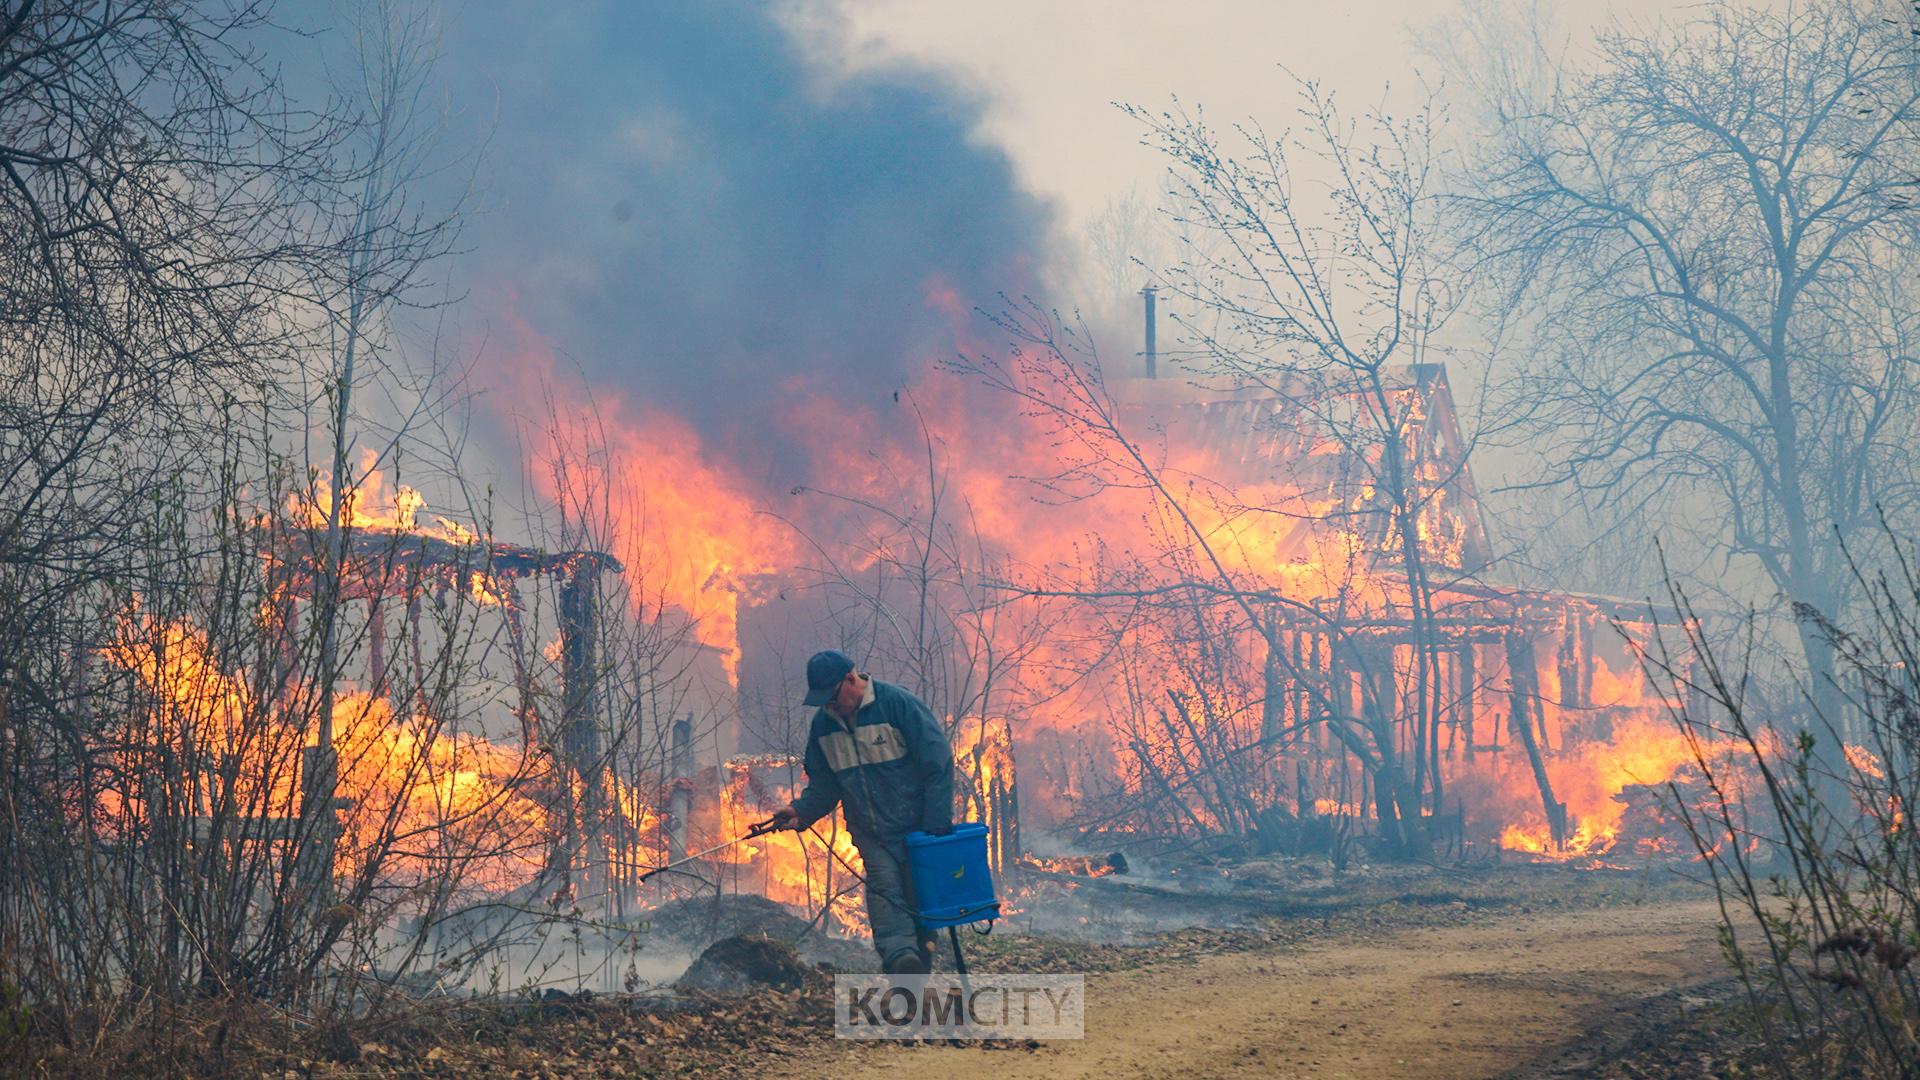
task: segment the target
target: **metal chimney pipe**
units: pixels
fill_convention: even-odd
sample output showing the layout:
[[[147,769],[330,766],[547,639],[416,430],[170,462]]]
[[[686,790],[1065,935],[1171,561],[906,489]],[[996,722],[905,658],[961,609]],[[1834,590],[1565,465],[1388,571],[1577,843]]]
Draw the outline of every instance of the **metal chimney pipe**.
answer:
[[[1157,286],[1148,285],[1141,290],[1144,301],[1145,353],[1145,376],[1150,379],[1157,378],[1156,313]]]

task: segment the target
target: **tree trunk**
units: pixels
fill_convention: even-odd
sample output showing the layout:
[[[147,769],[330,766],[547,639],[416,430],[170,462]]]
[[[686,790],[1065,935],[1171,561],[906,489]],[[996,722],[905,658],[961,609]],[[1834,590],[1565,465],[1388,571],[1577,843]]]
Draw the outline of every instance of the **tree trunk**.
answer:
[[[1570,834],[1565,805],[1556,800],[1541,750],[1534,736],[1535,713],[1537,709],[1537,684],[1531,639],[1517,633],[1507,637],[1511,693],[1510,726],[1525,748],[1540,792],[1554,847],[1564,847]]]

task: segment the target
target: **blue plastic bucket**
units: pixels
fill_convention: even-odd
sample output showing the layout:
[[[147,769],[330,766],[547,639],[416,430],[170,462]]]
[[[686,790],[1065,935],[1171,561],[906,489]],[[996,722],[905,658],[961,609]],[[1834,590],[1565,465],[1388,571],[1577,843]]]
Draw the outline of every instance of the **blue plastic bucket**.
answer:
[[[956,824],[951,833],[942,837],[918,831],[906,837],[907,854],[920,924],[928,930],[999,918],[999,906],[987,857],[986,826],[978,823]]]

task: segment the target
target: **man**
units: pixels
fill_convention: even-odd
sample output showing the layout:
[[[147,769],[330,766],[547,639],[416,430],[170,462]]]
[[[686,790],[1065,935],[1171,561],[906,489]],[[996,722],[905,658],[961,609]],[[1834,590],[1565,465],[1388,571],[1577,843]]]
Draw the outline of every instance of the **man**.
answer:
[[[876,949],[887,973],[914,974],[930,971],[933,938],[918,931],[904,840],[911,832],[950,833],[954,792],[953,761],[946,735],[925,704],[904,688],[872,679],[839,651],[817,652],[807,664],[808,691],[803,704],[816,707],[803,757],[808,786],[794,802],[761,826],[802,830],[840,805],[866,871],[866,903]]]

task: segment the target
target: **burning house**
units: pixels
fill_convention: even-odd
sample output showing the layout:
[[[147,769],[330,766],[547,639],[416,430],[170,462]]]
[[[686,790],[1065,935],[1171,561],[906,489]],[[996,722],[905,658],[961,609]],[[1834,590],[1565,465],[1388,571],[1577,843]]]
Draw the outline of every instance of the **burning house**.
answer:
[[[1263,851],[1314,851],[1335,827],[1368,831],[1405,850],[1461,847],[1589,856],[1670,842],[1647,795],[1691,760],[1639,666],[1652,616],[1643,603],[1500,585],[1444,371],[1436,366],[1398,370],[1391,389],[1409,419],[1399,433],[1417,494],[1417,563],[1367,470],[1380,441],[1336,436],[1339,404],[1293,387],[1224,386],[1197,380],[1116,380],[1111,389],[1126,431],[1148,433],[1208,545],[1170,545],[1137,505],[1079,513],[1109,547],[1076,555],[1127,587],[1120,616],[1105,589],[1015,591],[1011,603],[1055,603],[1060,611],[1019,643],[1003,623],[952,623],[914,667],[874,653],[879,676],[925,680],[953,735],[961,818],[987,822],[994,865],[1060,866],[1058,855],[1205,835],[1236,837]],[[484,908],[565,900],[616,920],[673,897],[715,890],[764,896],[860,929],[859,856],[835,819],[806,834],[769,834],[708,854],[694,873],[646,880],[647,870],[734,839],[792,799],[800,786],[794,655],[824,644],[855,644],[887,619],[848,622],[848,592],[771,570],[728,583],[726,617],[668,643],[660,668],[726,685],[733,701],[654,700],[631,685],[617,584],[629,561],[599,550],[547,551],[498,541],[447,520],[425,525],[417,493],[383,494],[376,473],[347,497],[337,595],[346,639],[332,699],[313,701],[314,645],[292,632],[328,588],[327,492],[299,501],[255,533],[266,599],[259,619],[278,648],[267,675],[226,669],[192,626],[145,627],[107,655],[159,691],[168,721],[216,743],[203,788],[232,756],[287,762],[228,799],[249,807],[236,818],[153,797],[137,783],[104,786],[102,800],[200,822],[192,835],[296,852],[292,882],[323,897],[376,866],[387,889],[460,866],[465,896]],[[453,607],[493,627],[500,707],[470,727],[435,695],[431,657],[460,633],[441,613]],[[896,577],[864,594],[876,610],[967,609],[942,585]],[[1059,507],[995,507],[994,514],[1032,539],[1019,514],[1059,516]],[[1006,461],[968,465],[969,498],[993,498],[985,477]],[[995,652],[1018,660],[980,672]]]
[[[1444,366],[1418,365],[1390,370],[1378,391],[1397,430],[1388,433],[1354,389],[1292,380],[1256,385],[1208,380],[1122,380],[1112,392],[1134,430],[1161,433],[1173,471],[1219,485],[1220,529],[1248,572],[1237,579],[1262,610],[1242,635],[1246,719],[1235,742],[1170,738],[1171,753],[1134,752],[1148,783],[1167,791],[1174,778],[1159,762],[1180,766],[1184,742],[1213,745],[1215,756],[1261,756],[1232,789],[1263,792],[1237,808],[1253,833],[1275,820],[1335,813],[1364,819],[1399,843],[1400,823],[1435,838],[1537,852],[1599,853],[1611,845],[1624,808],[1613,798],[1627,783],[1661,783],[1689,757],[1661,714],[1668,704],[1647,684],[1640,660],[1656,615],[1646,602],[1502,585]],[[1379,465],[1386,439],[1397,440],[1417,543],[1404,543]],[[1173,713],[1193,712],[1170,690]],[[1230,799],[1212,799],[1214,821]]]
[[[1149,535],[1123,558],[1125,586],[1079,589],[1051,641],[1030,652],[996,711],[951,716],[967,815],[991,824],[996,861],[1019,859],[1023,834],[1041,852],[1176,834],[1236,833],[1271,851],[1310,848],[1331,819],[1377,833],[1398,847],[1501,848],[1550,856],[1603,856],[1626,830],[1648,847],[1669,841],[1625,820],[1638,809],[1620,796],[1668,781],[1691,757],[1663,716],[1668,704],[1641,669],[1655,614],[1645,602],[1501,585],[1444,367],[1425,365],[1393,371],[1388,390],[1407,419],[1398,431],[1417,504],[1418,561],[1412,573],[1391,512],[1368,473],[1382,440],[1353,424],[1356,406],[1321,387],[1229,385],[1190,378],[1109,381],[1120,422],[1161,455],[1161,475],[1177,479],[1181,509],[1213,543],[1204,556],[1232,569],[1198,589],[1188,587],[1208,570],[1192,544],[1150,567],[1139,555]],[[857,640],[830,589],[809,594],[792,580],[768,574],[740,599],[741,693],[780,702],[785,657],[816,642]],[[1115,547],[1151,515],[1073,510]],[[796,781],[789,750],[763,730],[744,734]],[[880,601],[905,611],[913,599],[901,593]]]
[[[623,570],[614,557],[595,550],[550,551],[502,542],[448,519],[419,520],[425,502],[409,487],[389,493],[379,472],[367,470],[340,501],[337,550],[331,537],[332,494],[323,482],[244,528],[253,569],[236,566],[235,579],[258,581],[259,609],[236,628],[215,618],[164,618],[135,605],[123,615],[103,653],[106,672],[121,673],[146,689],[149,705],[121,726],[96,782],[96,809],[117,831],[153,848],[178,844],[196,858],[218,856],[261,878],[255,902],[321,912],[334,904],[394,903],[416,915],[516,893],[587,898],[610,914],[632,908],[635,878],[665,854],[655,770],[638,769],[610,732],[611,687],[603,588]],[[314,612],[330,600],[338,628],[331,679]],[[536,642],[544,626],[554,635],[544,648]]]
[[[595,894],[608,887],[624,860],[610,859],[609,846],[631,848],[641,838],[603,823],[635,824],[630,815],[608,812],[616,793],[601,728],[600,592],[604,576],[624,569],[610,554],[591,550],[551,552],[497,541],[443,517],[430,527],[415,520],[424,503],[410,487],[397,490],[391,507],[369,511],[358,505],[379,498],[380,474],[343,499],[344,537],[335,593],[366,633],[358,644],[365,690],[356,682],[347,697],[361,696],[370,710],[411,696],[412,712],[425,715],[432,707],[419,674],[424,648],[423,611],[430,605],[444,609],[450,592],[499,614],[513,676],[510,706],[521,751],[542,751],[554,764],[532,799],[547,822],[543,870],[564,882],[581,875]],[[328,586],[328,507],[296,501],[291,510],[296,528],[265,527],[258,532],[281,654],[282,677],[301,666],[292,629],[301,623],[298,606],[316,602]],[[557,585],[556,637],[551,651],[560,671],[559,693],[542,695],[531,667],[521,583],[545,579]],[[320,724],[300,770],[302,807],[331,805],[337,800],[341,766],[335,731],[337,704],[320,712]],[[338,822],[322,814],[313,856],[328,865]],[[413,679],[390,677],[400,648],[414,665]],[[399,641],[388,625],[398,613]]]

